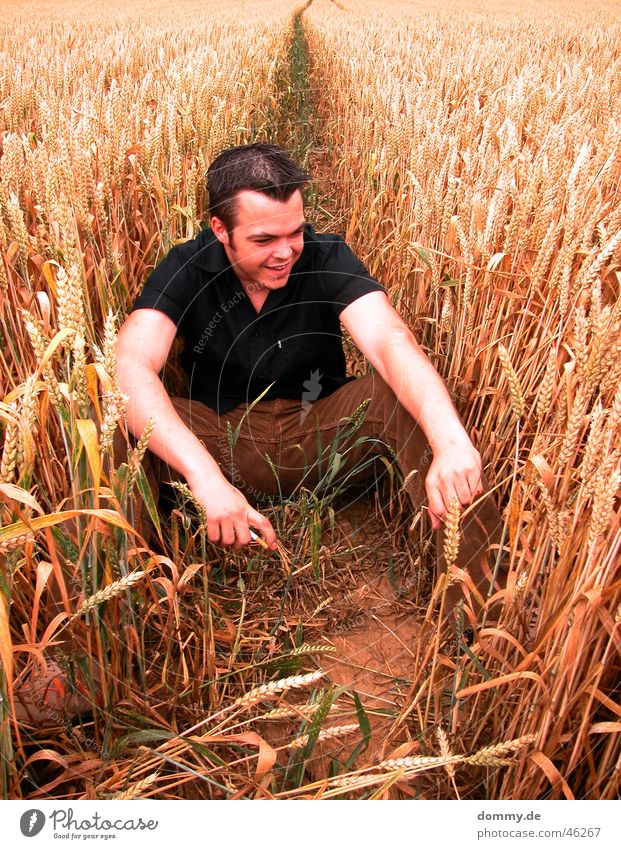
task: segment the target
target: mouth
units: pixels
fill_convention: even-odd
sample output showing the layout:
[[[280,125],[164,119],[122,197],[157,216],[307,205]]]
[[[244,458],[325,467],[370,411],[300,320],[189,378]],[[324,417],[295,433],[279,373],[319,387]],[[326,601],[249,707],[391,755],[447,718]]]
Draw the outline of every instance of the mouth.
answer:
[[[292,262],[290,261],[286,263],[281,265],[265,266],[266,270],[273,276],[277,278],[282,278],[288,276],[291,270]]]

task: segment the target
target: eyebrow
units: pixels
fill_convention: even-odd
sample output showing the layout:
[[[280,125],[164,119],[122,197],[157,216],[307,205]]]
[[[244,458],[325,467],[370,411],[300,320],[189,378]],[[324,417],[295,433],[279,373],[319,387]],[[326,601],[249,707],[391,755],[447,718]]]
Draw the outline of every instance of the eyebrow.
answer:
[[[248,237],[251,240],[255,239],[268,238],[272,239],[274,238],[278,238],[276,235],[263,231],[261,232],[255,233]],[[307,223],[306,221],[303,221],[298,228],[297,228],[291,233],[286,235],[290,236],[303,231]]]

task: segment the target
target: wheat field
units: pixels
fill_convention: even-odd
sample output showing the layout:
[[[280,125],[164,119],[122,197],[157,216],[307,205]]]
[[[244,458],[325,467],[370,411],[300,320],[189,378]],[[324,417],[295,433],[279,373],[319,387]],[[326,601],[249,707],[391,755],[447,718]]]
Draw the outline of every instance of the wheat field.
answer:
[[[32,2],[3,2],[0,29],[0,398],[0,739],[3,798],[486,798],[490,799],[617,798],[620,789],[621,571],[621,4],[611,0],[585,6],[575,0],[311,1],[214,4],[181,0],[174,17],[160,0],[129,0],[124,6],[53,0],[43,19]],[[122,423],[125,400],[116,383],[115,334],[151,268],[174,243],[195,236],[206,214],[205,171],[224,147],[258,140],[277,141],[311,167],[313,179],[307,207],[316,225],[341,233],[385,288],[445,380],[479,452],[503,516],[503,546],[511,568],[506,590],[486,603],[500,615],[456,655],[437,623],[438,592],[423,569],[432,543],[422,512],[410,516],[391,473],[392,502],[374,507],[388,538],[381,550],[401,556],[407,613],[422,623],[410,651],[408,677],[380,735],[363,695],[341,690],[330,681],[328,628],[353,561],[336,527],[332,497],[310,492],[273,509],[280,540],[276,568],[263,551],[225,553],[209,543],[186,490],[161,528],[162,551],[151,550],[133,529],[140,501],[157,511],[141,469],[149,432],[119,465],[110,454],[113,436]],[[92,714],[73,722],[59,710],[41,729],[11,719],[14,694],[49,653],[91,694]],[[337,758],[337,772],[324,770],[325,752]],[[359,354],[350,352],[352,369],[365,369]]]

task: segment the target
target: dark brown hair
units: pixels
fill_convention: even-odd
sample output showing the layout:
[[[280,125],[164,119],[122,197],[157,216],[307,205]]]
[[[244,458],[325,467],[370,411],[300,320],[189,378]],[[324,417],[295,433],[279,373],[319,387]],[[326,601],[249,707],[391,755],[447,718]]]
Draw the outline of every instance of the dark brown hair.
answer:
[[[310,178],[309,173],[303,169],[278,145],[258,142],[253,144],[234,147],[221,152],[212,162],[207,172],[207,188],[209,195],[209,216],[217,216],[224,224],[228,233],[234,228],[236,221],[236,194],[243,190],[254,190],[280,201],[287,201],[297,189],[301,190]]]

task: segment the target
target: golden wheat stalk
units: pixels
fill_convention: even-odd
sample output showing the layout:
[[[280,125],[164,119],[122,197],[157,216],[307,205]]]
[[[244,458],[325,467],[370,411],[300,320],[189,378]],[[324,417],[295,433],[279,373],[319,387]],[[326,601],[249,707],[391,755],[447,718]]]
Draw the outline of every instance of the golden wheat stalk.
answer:
[[[350,735],[355,732],[360,731],[360,727],[358,723],[354,723],[345,725],[322,729],[317,736],[317,742],[324,742],[327,740],[335,739]],[[303,748],[307,745],[310,738],[310,734],[304,734],[287,744],[282,748],[291,749],[298,749]]]
[[[454,754],[450,751],[450,747],[448,737],[441,725],[437,725],[436,732],[440,748],[441,756],[446,759],[446,769],[450,779],[453,780],[455,776],[455,772],[454,765],[451,760]]]
[[[287,691],[291,689],[297,689],[308,685],[320,679],[324,674],[320,669],[310,673],[289,677],[264,684],[251,690],[247,693],[237,699],[232,703],[231,708],[248,708],[258,703],[264,699]]]
[[[86,359],[85,340],[81,328],[77,326],[72,348],[74,360],[72,374],[73,389],[72,396],[81,417],[86,416],[89,409],[88,382],[86,368]]]
[[[497,759],[504,758],[508,755],[515,754],[522,749],[533,744],[535,742],[537,735],[530,733],[513,740],[502,743],[492,745],[484,748],[473,754],[463,758],[465,763],[482,766],[491,765],[496,765]]]
[[[20,547],[30,541],[34,540],[35,536],[33,532],[26,532],[26,533],[13,537],[9,540],[5,541],[0,541],[0,553],[4,554],[15,549]]]
[[[17,425],[14,421],[8,421],[6,426],[3,450],[0,465],[0,482],[6,483],[10,483],[13,479],[17,463],[18,446],[19,438],[19,429]],[[12,409],[16,409],[14,404]]]
[[[132,456],[130,465],[131,469],[128,479],[128,491],[132,489],[138,476],[139,470],[145,456],[148,444],[155,428],[155,418],[150,418],[147,422],[139,439]]]
[[[183,495],[195,506],[199,517],[200,524],[203,529],[206,529],[208,521],[207,513],[203,505],[195,496],[187,485],[180,481],[171,481],[171,486]]]
[[[59,330],[68,329],[74,334],[83,330],[85,318],[80,274],[76,265],[72,265],[68,273],[62,266],[57,270],[56,281],[58,297],[58,326]],[[73,337],[69,336],[69,342],[73,341]]]
[[[549,412],[556,380],[557,364],[557,354],[555,349],[551,348],[547,358],[546,367],[537,398],[536,409],[536,415],[539,422],[543,420]]]
[[[72,616],[72,620],[94,609],[103,603],[125,592],[141,580],[147,572],[141,571],[136,571],[127,575],[105,587],[86,599]]]
[[[260,720],[281,720],[296,717],[302,717],[309,719],[316,713],[320,706],[319,704],[305,704],[297,708],[286,707],[277,708],[262,714],[255,719]]]
[[[614,505],[621,483],[621,471],[617,469],[608,474],[605,469],[598,476],[594,488],[594,494],[592,514],[589,526],[589,532],[588,543],[589,547],[594,546],[605,532],[614,516]]]
[[[498,351],[500,362],[509,386],[511,407],[515,416],[519,419],[524,415],[526,406],[523,391],[516,373],[511,362],[508,351],[502,343],[498,347]]]
[[[127,790],[110,797],[115,800],[125,800],[141,798],[145,790],[147,790],[154,782],[158,777],[158,773],[154,772],[149,775],[145,778],[128,787]]]
[[[453,498],[445,517],[444,526],[443,553],[445,563],[445,567],[448,572],[450,566],[456,562],[458,554],[460,538],[459,521],[460,523],[460,503],[457,498]]]
[[[41,322],[31,314],[24,310],[23,315],[24,324],[39,363],[43,360],[44,355],[50,340],[45,333]],[[63,408],[63,401],[58,380],[55,374],[50,361],[48,360],[43,368],[43,379],[49,395],[55,408],[59,410]]]
[[[334,646],[322,644],[302,644],[302,645],[294,649],[290,652],[290,656],[297,656],[305,654],[328,653],[332,653],[336,652],[336,647]]]

